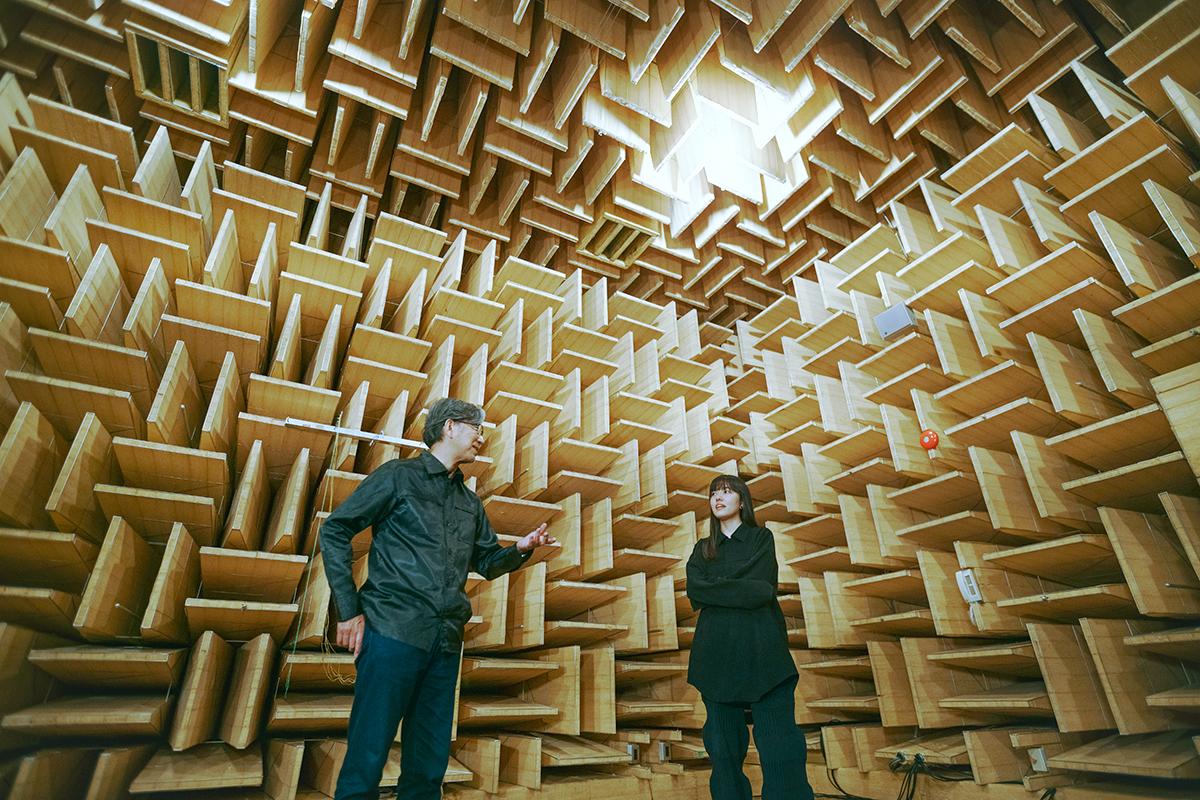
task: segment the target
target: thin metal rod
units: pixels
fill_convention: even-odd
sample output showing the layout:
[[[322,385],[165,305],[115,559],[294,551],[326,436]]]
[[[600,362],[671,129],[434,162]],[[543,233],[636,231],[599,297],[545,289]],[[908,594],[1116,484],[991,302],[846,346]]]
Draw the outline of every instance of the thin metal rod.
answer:
[[[390,444],[421,449],[426,448],[423,442],[390,436],[343,427],[323,424],[301,419],[287,417],[284,421],[287,427],[310,429],[361,440],[375,441]]]

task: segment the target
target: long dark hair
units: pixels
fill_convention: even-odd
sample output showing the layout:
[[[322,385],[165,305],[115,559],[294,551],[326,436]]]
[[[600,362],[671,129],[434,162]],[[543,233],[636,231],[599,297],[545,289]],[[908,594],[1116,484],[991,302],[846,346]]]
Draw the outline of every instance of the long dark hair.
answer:
[[[747,484],[739,477],[735,475],[720,475],[710,483],[709,494],[710,498],[718,490],[727,489],[737,493],[741,500],[740,509],[740,518],[742,523],[752,527],[758,527],[755,518],[752,498]],[[720,522],[712,512],[710,504],[710,529],[709,534],[702,542],[702,554],[706,560],[713,561],[717,560],[717,545],[723,535],[720,526]]]

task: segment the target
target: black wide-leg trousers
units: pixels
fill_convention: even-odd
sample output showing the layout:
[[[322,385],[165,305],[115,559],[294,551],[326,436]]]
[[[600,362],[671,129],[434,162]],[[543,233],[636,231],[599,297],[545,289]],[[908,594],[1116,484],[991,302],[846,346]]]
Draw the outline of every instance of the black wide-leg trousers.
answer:
[[[743,766],[748,750],[750,737],[745,711],[749,708],[754,722],[753,732],[763,774],[762,800],[813,800],[813,791],[807,780],[805,739],[795,720],[794,692],[798,678],[794,676],[784,681],[753,703],[723,703],[704,698],[708,718],[702,732],[704,744],[712,764],[710,791],[712,800],[752,800],[751,784],[743,772]]]

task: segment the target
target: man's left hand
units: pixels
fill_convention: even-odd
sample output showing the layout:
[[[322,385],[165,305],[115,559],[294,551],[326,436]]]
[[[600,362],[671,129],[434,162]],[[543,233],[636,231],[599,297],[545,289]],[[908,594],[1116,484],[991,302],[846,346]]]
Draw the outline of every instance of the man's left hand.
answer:
[[[548,534],[548,525],[543,523],[540,527],[520,539],[517,544],[517,549],[521,552],[527,552],[532,550],[539,546],[555,544],[557,540]]]

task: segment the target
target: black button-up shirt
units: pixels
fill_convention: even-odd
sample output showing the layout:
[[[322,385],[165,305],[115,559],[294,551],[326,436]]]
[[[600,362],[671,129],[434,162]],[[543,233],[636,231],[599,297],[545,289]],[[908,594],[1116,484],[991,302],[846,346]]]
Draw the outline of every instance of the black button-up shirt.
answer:
[[[720,535],[716,561],[705,560],[698,542],[687,564],[687,595],[694,610],[700,611],[689,659],[688,682],[697,688],[706,699],[729,703],[756,702],[770,689],[798,673],[788,647],[786,623],[777,599],[778,569],[773,537],[769,529],[752,527],[742,524],[728,537]]]
[[[320,526],[320,540],[326,574],[342,621],[364,613],[368,627],[383,635],[430,652],[440,642],[441,650],[457,652],[461,647],[464,628],[472,613],[464,587],[470,569],[490,580],[522,566],[532,552],[520,553],[515,546],[502,548],[478,497],[465,486],[460,469],[451,476],[443,464],[427,450],[412,458],[387,462],[370,474]],[[356,589],[352,575],[352,537],[371,526],[372,540],[368,558],[368,577],[361,589]]]

